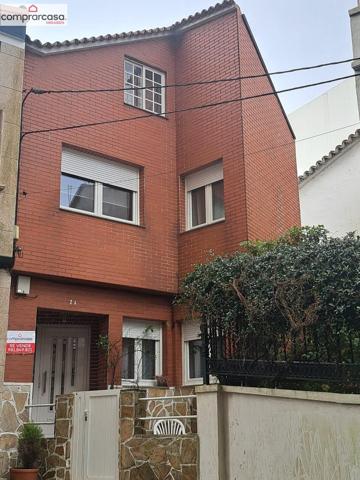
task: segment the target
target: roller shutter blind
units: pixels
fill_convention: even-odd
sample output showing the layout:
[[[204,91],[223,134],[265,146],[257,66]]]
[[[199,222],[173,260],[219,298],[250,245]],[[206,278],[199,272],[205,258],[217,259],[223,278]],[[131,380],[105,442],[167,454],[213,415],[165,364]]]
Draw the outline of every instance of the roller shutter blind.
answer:
[[[161,323],[153,321],[142,321],[129,319],[125,319],[123,323],[123,327],[122,336],[126,338],[140,338],[156,340],[160,341],[161,333]]]
[[[61,169],[62,173],[71,175],[126,189],[138,192],[139,188],[139,169],[125,164],[75,150],[64,148],[62,154]]]
[[[223,179],[223,167],[222,162],[218,162],[208,167],[203,169],[190,175],[186,176],[186,190],[189,191],[215,182]]]
[[[184,321],[182,325],[183,339],[185,342],[187,341],[200,339],[200,323],[196,321]]]

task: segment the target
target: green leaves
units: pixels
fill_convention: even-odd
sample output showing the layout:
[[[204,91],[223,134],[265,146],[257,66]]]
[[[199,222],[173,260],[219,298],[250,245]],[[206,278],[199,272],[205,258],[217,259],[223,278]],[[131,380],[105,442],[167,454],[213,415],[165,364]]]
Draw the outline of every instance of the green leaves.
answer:
[[[343,238],[331,238],[323,226],[290,229],[285,235],[274,241],[259,241],[243,243],[239,252],[232,255],[221,257],[214,257],[209,263],[198,265],[187,276],[182,283],[177,302],[188,306],[190,314],[208,322],[213,318],[220,319],[224,327],[236,323],[243,335],[251,334],[274,339],[297,335],[302,328],[316,324],[318,333],[323,339],[331,332],[339,332],[340,337],[346,337],[351,331],[359,335],[360,327],[360,239],[354,233],[350,233]],[[348,351],[343,351],[343,361],[347,361]],[[311,353],[307,352],[304,358],[311,359]]]

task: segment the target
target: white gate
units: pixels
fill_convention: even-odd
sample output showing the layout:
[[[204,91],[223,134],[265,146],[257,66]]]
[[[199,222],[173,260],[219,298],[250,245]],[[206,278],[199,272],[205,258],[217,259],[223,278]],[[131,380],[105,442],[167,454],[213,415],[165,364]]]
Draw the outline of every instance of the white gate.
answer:
[[[71,456],[71,480],[118,480],[119,472],[118,468],[119,458],[119,390],[108,390],[104,391],[75,392],[74,407],[74,419]]]

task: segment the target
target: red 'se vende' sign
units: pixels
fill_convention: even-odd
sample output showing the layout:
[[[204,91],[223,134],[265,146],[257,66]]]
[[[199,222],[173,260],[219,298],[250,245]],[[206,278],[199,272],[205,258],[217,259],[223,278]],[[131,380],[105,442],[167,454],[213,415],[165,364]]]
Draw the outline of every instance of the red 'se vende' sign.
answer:
[[[32,354],[35,352],[35,331],[8,331],[7,333],[6,354],[19,354],[21,355]]]

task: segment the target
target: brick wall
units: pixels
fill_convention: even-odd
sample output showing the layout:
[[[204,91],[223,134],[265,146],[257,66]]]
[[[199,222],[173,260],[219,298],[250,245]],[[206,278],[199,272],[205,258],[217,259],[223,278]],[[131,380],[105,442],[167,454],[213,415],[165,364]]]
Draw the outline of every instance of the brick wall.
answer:
[[[124,316],[164,321],[164,373],[172,383],[181,383],[181,354],[181,324],[172,322],[172,316],[181,321],[181,315],[172,312],[171,295],[177,292],[179,279],[196,263],[208,260],[210,251],[220,255],[238,249],[241,241],[258,238],[273,238],[299,222],[299,211],[294,142],[285,118],[276,97],[270,97],[181,113],[164,118],[153,118],[60,132],[25,136],[21,163],[20,192],[26,192],[19,201],[20,245],[24,256],[16,260],[15,271],[33,276],[31,298],[11,297],[10,329],[35,329],[38,308],[80,311],[108,316],[110,337],[119,339]],[[175,36],[44,56],[27,51],[25,66],[25,88],[35,87],[47,89],[114,88],[123,86],[123,65],[125,55],[166,72],[166,83],[230,77],[264,72],[264,67],[239,10],[235,8],[223,15]],[[141,227],[60,210],[59,203],[61,152],[64,144],[141,167]],[[145,112],[123,104],[123,92],[111,93],[30,96],[25,109],[25,131],[136,116]],[[222,158],[224,171],[225,221],[191,231],[185,231],[185,206],[184,175],[206,166]],[[256,81],[231,82],[166,90],[166,110],[179,109],[266,92],[272,88],[267,79]],[[13,381],[32,381],[33,356],[8,357],[7,377]],[[79,299],[75,307],[68,302],[75,296]],[[33,277],[43,277],[50,280],[37,280]]]
[[[163,326],[163,373],[169,380],[170,384],[181,383],[181,371],[175,376],[175,357],[174,352],[181,347],[174,348],[174,337],[180,342],[180,337],[174,336],[173,332],[176,327],[172,324],[172,315],[171,298],[157,295],[149,295],[132,292],[128,292],[107,288],[97,288],[85,285],[67,284],[32,278],[31,287],[31,298],[27,297],[13,296],[10,307],[10,328],[16,330],[35,330],[38,309],[50,309],[62,311],[86,313],[93,315],[108,316],[109,336],[112,341],[121,338],[122,332],[122,323],[124,318],[132,318],[161,321]],[[5,377],[7,381],[16,382],[32,382],[34,355],[7,355]],[[96,373],[100,375],[99,368]],[[100,382],[99,387],[103,386]]]
[[[177,198],[175,132],[175,119],[158,117],[149,119],[48,134],[30,135],[24,138],[21,171],[20,191],[26,191],[28,195],[19,201],[20,244],[24,251],[23,258],[17,260],[16,269],[21,271],[103,283],[153,289],[165,292],[175,292],[177,285]],[[143,188],[144,192],[143,223],[141,227],[59,210],[60,167],[62,144],[80,148],[120,161],[128,162],[144,169]],[[122,87],[124,54],[167,72],[167,82],[174,82],[174,57],[171,44],[164,39],[43,57],[27,52],[24,88],[36,87],[47,89]],[[143,112],[137,109],[123,104],[123,92],[113,93],[29,96],[24,115],[25,131],[136,116]],[[174,93],[170,88],[167,93],[167,108],[174,109]]]
[[[242,240],[274,238],[289,228],[300,223],[294,143],[292,135],[276,96],[272,96],[241,102],[237,102],[196,111],[177,114],[177,157],[179,174],[183,175],[222,158],[224,171],[225,222],[186,232],[181,231],[179,241],[179,277],[191,269],[192,264],[207,260],[210,250],[217,254],[235,251]],[[176,77],[178,82],[190,82],[195,79],[200,80],[259,74],[266,72],[239,8],[223,17],[186,32],[178,42],[176,52]],[[256,80],[248,80],[197,86],[176,90],[176,108],[185,108],[192,105],[216,102],[269,92],[272,88],[267,78]],[[180,225],[184,227],[184,186],[180,183],[179,192],[180,214]]]

